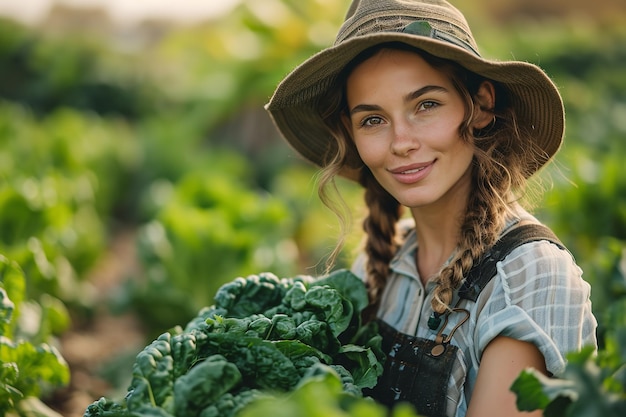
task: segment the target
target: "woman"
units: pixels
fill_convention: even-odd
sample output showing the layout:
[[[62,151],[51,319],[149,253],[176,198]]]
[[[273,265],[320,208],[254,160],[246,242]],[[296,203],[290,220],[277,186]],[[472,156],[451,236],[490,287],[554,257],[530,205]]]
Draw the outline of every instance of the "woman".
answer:
[[[429,416],[519,416],[510,385],[524,368],[531,367],[555,376],[564,370],[566,353],[595,343],[596,322],[591,312],[590,290],[573,258],[553,234],[517,203],[528,178],[546,164],[560,147],[564,129],[564,113],[559,91],[539,67],[524,62],[499,62],[482,59],[463,15],[446,1],[388,0],[353,1],[334,45],[308,59],[282,81],[266,108],[284,137],[304,157],[323,168],[320,186],[322,200],[332,206],[324,191],[338,174],[356,180],[364,187],[368,214],[364,222],[366,241],[363,253],[352,269],[367,282],[370,298],[369,317],[379,322],[388,359],[382,377],[370,396],[391,407],[400,400],[413,403],[421,414]]]

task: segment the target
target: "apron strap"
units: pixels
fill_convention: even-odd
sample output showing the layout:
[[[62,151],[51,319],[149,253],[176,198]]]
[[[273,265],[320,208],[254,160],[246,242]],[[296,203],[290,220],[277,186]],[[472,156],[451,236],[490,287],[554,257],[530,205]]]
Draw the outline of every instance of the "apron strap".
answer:
[[[459,296],[464,299],[476,301],[480,293],[496,274],[496,264],[504,259],[516,248],[526,243],[542,240],[546,240],[556,244],[560,249],[567,250],[564,246],[553,232],[548,227],[538,224],[524,224],[513,229],[502,236],[494,245],[472,268],[459,290]]]

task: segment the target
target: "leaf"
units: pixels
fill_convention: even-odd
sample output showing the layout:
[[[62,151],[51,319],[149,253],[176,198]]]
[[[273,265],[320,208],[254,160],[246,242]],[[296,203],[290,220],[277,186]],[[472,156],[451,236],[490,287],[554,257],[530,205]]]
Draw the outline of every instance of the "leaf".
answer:
[[[518,408],[523,411],[530,411],[543,408],[545,417],[622,417],[626,408],[626,395],[622,392],[612,392],[607,390],[610,375],[597,365],[597,357],[592,347],[587,347],[578,352],[574,352],[568,355],[568,362],[565,370],[559,379],[549,378],[535,370],[530,369],[523,371],[513,383],[511,390],[518,395],[517,402]]]
[[[332,362],[332,358],[319,350],[309,345],[297,340],[283,340],[274,342],[274,346],[293,362],[295,362],[303,358],[310,357],[314,357],[326,363]]]
[[[544,410],[548,404],[558,397],[562,396],[574,402],[579,396],[574,389],[574,383],[570,381],[557,379],[551,379],[531,367],[522,371],[513,383],[511,389],[517,396],[517,408],[522,411]]]
[[[223,355],[229,361],[236,365],[247,385],[257,388],[285,390],[292,388],[298,382],[299,374],[291,360],[280,351],[274,342],[252,337],[243,336],[226,333],[208,333],[206,339],[206,346],[201,347],[200,351]]]
[[[366,287],[362,280],[347,269],[340,269],[316,281],[313,285],[320,285],[322,286],[327,285],[338,290],[345,298],[349,299],[353,306],[355,311],[361,312],[369,303]]]
[[[63,302],[57,298],[47,294],[43,294],[40,298],[40,303],[42,311],[42,325],[43,329],[40,333],[40,337],[45,339],[52,335],[57,335],[61,334],[70,327],[71,321],[69,312]]]
[[[216,401],[235,386],[241,381],[242,376],[236,366],[221,355],[215,355],[197,364],[186,374],[177,379],[174,384],[174,397],[176,412],[176,416],[193,416],[195,412],[204,408]]]
[[[577,400],[572,403],[568,410],[568,417],[620,417],[624,415],[617,411],[621,408],[623,410],[626,404],[626,397],[624,393],[619,394],[607,391],[605,384],[606,375],[596,362],[597,358],[594,349],[589,347],[568,355],[568,363],[562,377],[567,379],[573,382],[578,396]]]
[[[196,357],[196,339],[194,333],[183,333],[172,336],[170,344],[171,346],[171,354],[174,363],[173,372],[173,378],[177,378],[186,373],[191,367]]]
[[[285,314],[276,314],[271,318],[272,326],[272,332],[270,338],[273,340],[290,340],[296,338],[296,325],[292,317]]]
[[[245,278],[238,278],[229,283],[223,285],[217,292],[215,298],[215,306],[227,309],[229,317],[243,318],[253,314],[260,313],[281,303],[286,291],[284,283],[271,273],[267,272],[256,275],[250,275]]]
[[[341,346],[340,352],[357,365],[351,369],[355,384],[360,388],[373,388],[376,384],[383,371],[382,363],[379,361],[372,349],[352,344]]]
[[[307,290],[303,282],[299,281],[295,281],[292,286],[288,289],[282,302],[294,310],[299,311],[303,310],[306,306],[305,295]]]
[[[24,301],[25,293],[25,280],[23,272],[16,262],[11,261],[0,253],[0,336],[12,337],[14,325],[12,323],[19,314],[19,306]]]
[[[133,366],[133,377],[131,383],[131,388],[126,398],[126,400],[129,410],[135,410],[141,408],[142,404],[149,404],[161,407],[170,402],[171,400],[173,388],[174,363],[171,353],[171,346],[170,344],[172,336],[168,333],[164,333],[139,353]]]
[[[0,287],[0,336],[4,336],[7,332],[8,326],[11,322],[13,316],[13,312],[15,307],[14,303],[10,300],[8,295],[4,289]]]
[[[347,329],[352,320],[352,316],[354,311],[352,305],[349,300],[341,295],[339,291],[328,286],[314,286],[306,292],[305,299],[308,304],[321,310],[325,316],[325,321],[328,325],[334,337],[338,337],[341,333]]]

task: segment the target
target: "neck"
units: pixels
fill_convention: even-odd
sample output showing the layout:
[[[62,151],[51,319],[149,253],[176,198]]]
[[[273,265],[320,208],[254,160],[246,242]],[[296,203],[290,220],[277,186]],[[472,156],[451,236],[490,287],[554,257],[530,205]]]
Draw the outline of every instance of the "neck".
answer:
[[[411,212],[414,218],[418,245],[418,249],[416,261],[418,271],[423,284],[437,275],[443,266],[457,248],[460,240],[460,233],[467,207],[467,197],[456,197],[443,206],[414,208]]]
[[[443,266],[458,247],[460,228],[456,218],[446,222],[438,223],[436,228],[428,224],[424,225],[420,222],[421,226],[416,226],[416,231],[418,243],[418,249],[416,257],[416,265],[421,279],[424,284],[438,274]]]

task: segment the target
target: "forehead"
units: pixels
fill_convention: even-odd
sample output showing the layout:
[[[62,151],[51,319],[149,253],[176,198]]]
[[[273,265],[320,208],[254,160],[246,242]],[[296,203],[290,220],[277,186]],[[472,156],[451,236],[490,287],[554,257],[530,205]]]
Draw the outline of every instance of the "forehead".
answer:
[[[432,84],[449,86],[451,82],[449,72],[442,68],[433,66],[430,62],[416,51],[402,50],[390,48],[382,48],[353,67],[346,80],[346,91],[349,95],[356,90],[362,90],[372,92],[378,88],[395,89],[414,88],[418,85]]]

